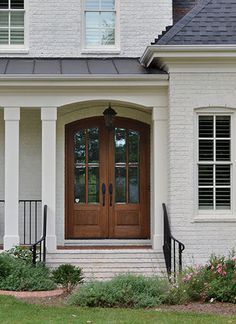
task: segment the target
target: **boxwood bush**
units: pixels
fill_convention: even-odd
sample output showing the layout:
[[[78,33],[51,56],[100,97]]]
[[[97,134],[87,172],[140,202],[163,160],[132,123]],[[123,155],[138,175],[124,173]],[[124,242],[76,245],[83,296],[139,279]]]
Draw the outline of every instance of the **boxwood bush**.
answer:
[[[16,257],[11,254],[3,253],[0,256],[0,290],[25,291],[37,291],[52,290],[56,288],[56,284],[54,282],[51,278],[50,272],[48,268],[42,265],[33,266],[32,264],[26,261]]]
[[[121,307],[144,308],[149,308],[162,304],[166,297],[167,297],[169,284],[167,280],[156,278],[158,277],[147,278],[143,276],[137,276],[130,274],[125,274],[114,277],[112,280],[103,282],[95,281],[91,283],[84,284],[78,290],[74,292],[69,300],[69,304],[78,306],[97,307]]]

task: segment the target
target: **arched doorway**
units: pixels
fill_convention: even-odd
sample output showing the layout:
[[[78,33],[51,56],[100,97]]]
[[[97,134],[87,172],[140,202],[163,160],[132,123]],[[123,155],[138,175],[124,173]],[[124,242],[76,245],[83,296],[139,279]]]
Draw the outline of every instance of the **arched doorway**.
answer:
[[[66,239],[145,239],[150,237],[150,140],[150,132],[149,125],[130,119],[117,117],[113,130],[106,129],[103,117],[95,117],[74,122],[66,125]]]

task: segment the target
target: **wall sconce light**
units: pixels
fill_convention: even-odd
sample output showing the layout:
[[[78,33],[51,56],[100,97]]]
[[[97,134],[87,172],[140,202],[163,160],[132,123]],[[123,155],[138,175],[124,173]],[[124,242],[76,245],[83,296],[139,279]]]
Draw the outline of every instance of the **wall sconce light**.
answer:
[[[109,108],[105,109],[103,113],[105,121],[105,125],[109,130],[113,129],[114,125],[115,117],[117,114],[115,110],[111,108],[111,104],[109,102]]]

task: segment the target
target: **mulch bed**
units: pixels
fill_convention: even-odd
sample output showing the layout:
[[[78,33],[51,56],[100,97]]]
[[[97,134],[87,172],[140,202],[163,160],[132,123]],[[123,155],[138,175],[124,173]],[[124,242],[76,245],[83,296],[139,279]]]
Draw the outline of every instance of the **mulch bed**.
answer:
[[[166,311],[171,312],[169,311],[178,312],[193,312],[207,314],[230,315],[236,315],[236,305],[227,303],[222,303],[218,302],[208,303],[194,302],[196,303],[191,303],[184,305],[163,305],[154,309],[157,311]],[[37,298],[24,298],[23,300],[29,303],[38,304],[48,306],[64,306],[67,304],[68,294],[64,293],[63,295],[57,297]]]
[[[195,302],[196,303],[191,303],[184,305],[163,305],[155,310],[166,311],[189,312],[193,312],[206,314],[225,315],[236,315],[236,306],[235,304],[225,303],[215,302],[211,303],[207,303]]]

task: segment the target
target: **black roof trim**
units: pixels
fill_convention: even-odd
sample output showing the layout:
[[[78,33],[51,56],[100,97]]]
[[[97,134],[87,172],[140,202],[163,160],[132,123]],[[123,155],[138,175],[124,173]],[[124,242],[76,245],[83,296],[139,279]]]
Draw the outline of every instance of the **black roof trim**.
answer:
[[[156,68],[146,68],[140,63],[139,58],[38,58],[6,58],[2,57],[0,60],[0,78],[4,75],[58,75],[75,76],[98,75],[134,75],[157,74],[165,74],[165,72]]]

